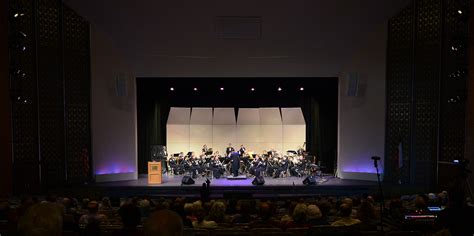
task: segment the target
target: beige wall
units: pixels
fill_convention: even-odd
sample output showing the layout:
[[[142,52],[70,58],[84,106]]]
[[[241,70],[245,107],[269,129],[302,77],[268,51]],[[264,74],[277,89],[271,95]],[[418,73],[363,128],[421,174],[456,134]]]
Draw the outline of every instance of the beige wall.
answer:
[[[88,0],[80,1],[65,0],[111,39],[106,41],[97,31],[92,33],[93,117],[93,146],[95,164],[105,164],[111,158],[134,164],[136,157],[136,143],[135,94],[130,93],[130,97],[119,102],[109,94],[110,79],[118,70],[128,72],[122,60],[130,61],[130,71],[138,77],[186,76],[195,77],[235,77],[276,76],[340,77],[338,135],[338,168],[340,178],[375,179],[370,156],[384,156],[385,84],[385,63],[387,25],[388,19],[409,2],[408,0],[337,0],[329,1],[311,0],[293,1],[281,0],[243,1],[239,0],[223,1],[212,0],[196,1],[145,1],[138,5],[136,1]],[[223,40],[216,36],[213,20],[215,16],[263,16],[262,40]],[[360,97],[345,97],[347,73],[360,73],[363,90]],[[127,109],[121,109],[116,106],[122,102],[128,103]],[[111,42],[117,44],[117,49],[110,48]]]
[[[93,165],[97,181],[121,180],[126,179],[137,179],[137,130],[135,82],[128,64],[115,46],[113,41],[107,35],[100,31],[92,23],[91,28],[91,72],[92,76],[91,105]],[[119,75],[127,77],[127,92],[126,96],[120,97],[116,95],[115,88],[115,78]]]

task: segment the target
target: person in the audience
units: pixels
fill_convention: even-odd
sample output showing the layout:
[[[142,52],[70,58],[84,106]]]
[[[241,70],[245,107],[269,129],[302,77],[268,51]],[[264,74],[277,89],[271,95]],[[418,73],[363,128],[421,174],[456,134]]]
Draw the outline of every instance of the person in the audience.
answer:
[[[114,236],[141,236],[142,234],[137,228],[141,221],[141,213],[139,207],[138,208],[135,204],[127,203],[123,205],[122,205],[119,210],[118,212],[121,218],[123,226],[120,230],[115,233]]]
[[[95,201],[90,201],[87,206],[88,212],[88,214],[83,214],[79,220],[80,225],[81,224],[87,224],[91,221],[98,222],[101,224],[106,223],[107,221],[107,217],[103,214],[99,214],[98,212],[99,204]]]
[[[182,219],[177,213],[169,210],[161,210],[151,214],[151,215],[147,220],[144,225],[144,236],[179,236],[183,235],[184,228]]]
[[[362,222],[358,219],[356,219],[352,218],[352,207],[351,205],[347,203],[344,203],[340,205],[340,213],[342,218],[341,219],[336,221],[331,224],[333,226],[349,226],[361,223]]]
[[[312,226],[323,225],[329,225],[329,224],[326,219],[324,219],[320,209],[317,205],[312,204],[308,206],[306,212],[306,223]]]
[[[212,205],[210,210],[209,213],[208,219],[217,223],[222,223],[226,222],[226,216],[225,214],[226,208],[225,204],[221,201],[215,201]]]
[[[23,236],[62,236],[62,229],[63,221],[61,209],[57,204],[51,203],[38,203],[30,207],[21,218],[18,224],[18,235]]]
[[[359,209],[357,213],[357,217],[361,222],[361,230],[367,231],[376,230],[377,230],[377,222],[378,224],[376,217],[375,209],[371,202],[366,200],[363,200],[360,205]]]
[[[205,220],[206,214],[205,210],[201,207],[197,209],[195,214],[196,216],[196,220],[192,222],[193,228],[215,228],[218,226],[216,222],[214,221],[209,220]]]

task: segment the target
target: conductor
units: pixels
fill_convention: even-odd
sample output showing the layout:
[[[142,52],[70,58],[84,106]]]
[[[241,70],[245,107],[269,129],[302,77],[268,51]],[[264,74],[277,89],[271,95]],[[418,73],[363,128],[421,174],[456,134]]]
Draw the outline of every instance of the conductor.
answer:
[[[238,152],[232,152],[230,155],[232,161],[231,172],[234,177],[237,177],[240,167],[240,156]]]

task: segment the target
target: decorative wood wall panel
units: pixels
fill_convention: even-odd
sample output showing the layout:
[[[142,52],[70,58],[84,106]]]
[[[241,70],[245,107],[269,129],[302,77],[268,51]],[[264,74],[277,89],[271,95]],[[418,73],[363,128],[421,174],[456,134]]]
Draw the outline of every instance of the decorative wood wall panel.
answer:
[[[90,160],[90,61],[89,38],[89,24],[82,18],[58,0],[10,0],[10,6],[20,6],[26,15],[16,22],[9,22],[10,32],[22,31],[27,35],[26,42],[27,50],[21,53],[17,52],[12,47],[10,60],[12,68],[20,68],[24,71],[26,76],[20,80],[11,77],[12,97],[13,149],[15,193],[34,192],[39,192],[41,187],[46,191],[51,187],[61,186],[66,182],[83,182],[91,177],[88,171]],[[12,35],[10,41],[17,40]]]
[[[400,140],[403,144],[404,169],[398,170],[395,165],[386,165],[386,180],[408,182],[415,184],[420,184],[434,188],[442,179],[443,171],[450,168],[438,168],[441,163],[463,158],[464,144],[465,104],[465,91],[467,71],[466,49],[467,45],[467,21],[463,21],[463,16],[457,11],[468,9],[468,0],[416,0],[389,21],[389,31],[387,67],[387,106],[386,163],[392,163],[398,151]]]

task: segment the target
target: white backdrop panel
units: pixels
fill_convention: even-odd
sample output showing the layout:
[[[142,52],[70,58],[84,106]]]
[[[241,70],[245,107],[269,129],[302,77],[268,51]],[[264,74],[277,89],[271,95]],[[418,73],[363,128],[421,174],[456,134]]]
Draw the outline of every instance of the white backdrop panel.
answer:
[[[306,126],[304,125],[283,125],[283,143],[292,142],[297,142],[301,143],[305,142],[306,136]]]
[[[281,108],[282,117],[282,121],[284,125],[294,124],[295,125],[305,125],[305,122],[303,114],[301,108]]]
[[[191,108],[173,107],[172,108],[171,106],[170,111],[168,118],[167,124],[190,124],[190,120]]]
[[[167,127],[167,141],[168,143],[175,142],[180,142],[189,143],[190,131],[190,126],[188,125],[184,125],[168,124]]]
[[[261,153],[263,150],[268,151],[272,149],[273,149],[281,153],[282,153],[283,150],[282,147],[283,146],[281,142],[262,142],[260,143]]]
[[[178,143],[168,142],[167,145],[167,150],[169,155],[176,153],[184,152],[185,155],[189,150],[189,142],[183,143]]]
[[[189,142],[191,143],[195,143],[200,142],[201,146],[205,144],[209,145],[212,144],[212,131],[212,125],[190,125],[190,137]]]
[[[237,125],[260,125],[260,116],[259,109],[257,108],[240,108],[238,111]]]
[[[190,142],[189,147],[189,151],[195,152],[196,155],[200,155],[202,152],[202,148],[204,144],[207,144],[208,147],[210,147],[210,144],[209,143],[195,142]]]
[[[259,108],[260,120],[260,125],[281,125],[282,123],[281,115],[280,113],[280,109],[278,108]]]
[[[246,142],[252,142],[259,143],[260,141],[260,125],[237,125],[237,140],[234,146],[240,146],[241,143]]]
[[[217,150],[221,153],[224,151],[228,144],[229,143],[235,144],[237,140],[236,136],[237,136],[236,126],[234,125],[213,125],[213,142],[212,146],[214,151]],[[218,150],[213,148],[217,148],[217,146],[218,142],[220,144],[224,142],[226,146],[221,149],[220,145]]]
[[[259,141],[263,142],[282,143],[283,141],[283,134],[282,125],[261,125],[260,128],[260,132],[261,140]]]
[[[283,151],[285,154],[287,150],[292,150],[297,151],[299,147],[302,147],[303,146],[303,142],[299,143],[295,142],[293,143],[289,142],[287,143],[283,143]]]
[[[235,112],[234,108],[214,108],[213,119],[213,125],[235,125],[236,123]]]
[[[192,108],[191,113],[190,125],[196,124],[201,125],[211,125],[214,123],[212,122],[213,116],[213,109],[211,108]]]

